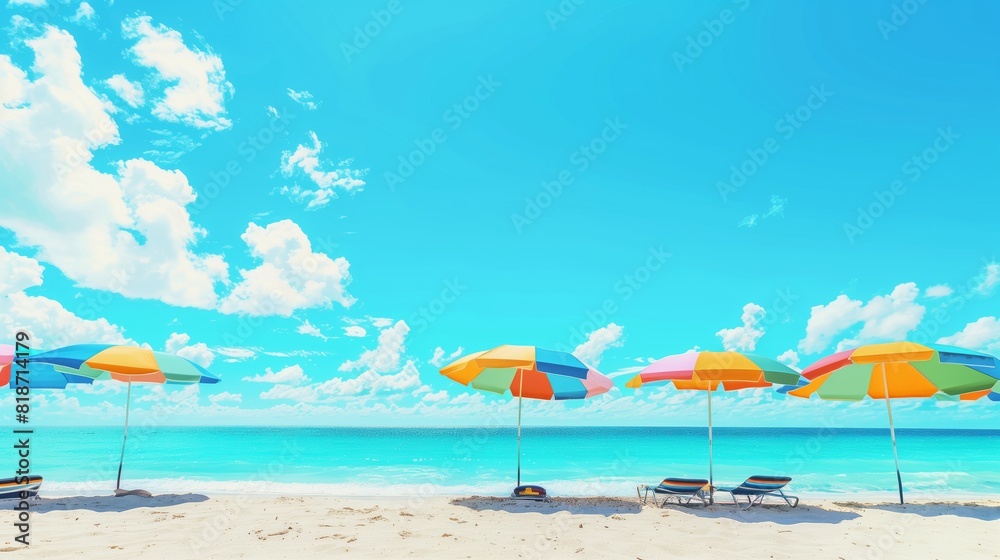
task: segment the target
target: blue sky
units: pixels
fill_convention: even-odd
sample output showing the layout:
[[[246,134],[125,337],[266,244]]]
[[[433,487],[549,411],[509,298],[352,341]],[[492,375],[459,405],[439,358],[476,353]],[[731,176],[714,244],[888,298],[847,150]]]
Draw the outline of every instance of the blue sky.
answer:
[[[801,366],[846,345],[885,340],[939,341],[1000,353],[997,262],[1000,96],[1000,8],[992,3],[863,2],[778,4],[743,0],[700,3],[500,2],[444,7],[396,1],[281,5],[221,0],[198,7],[114,1],[9,0],[0,15],[5,40],[0,49],[0,243],[0,326],[9,333],[27,327],[40,349],[85,341],[145,344],[199,361],[224,378],[216,387],[136,390],[134,414],[150,423],[479,425],[489,417],[512,422],[512,402],[476,393],[439,376],[436,367],[463,353],[511,343],[566,349],[610,374],[626,374],[655,358],[692,349],[742,349]],[[703,396],[657,389],[625,390],[585,403],[531,403],[529,419],[536,424],[700,424]],[[717,422],[724,425],[818,425],[836,417],[853,426],[884,421],[882,403],[847,405],[796,401],[766,394],[724,395]],[[124,393],[116,384],[36,396],[36,421],[49,424],[120,423]],[[1000,420],[995,404],[900,403],[900,426],[976,426]]]

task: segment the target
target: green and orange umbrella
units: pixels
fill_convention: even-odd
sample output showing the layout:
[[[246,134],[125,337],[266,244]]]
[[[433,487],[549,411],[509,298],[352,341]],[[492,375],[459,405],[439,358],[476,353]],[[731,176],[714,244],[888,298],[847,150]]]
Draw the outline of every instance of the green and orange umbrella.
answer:
[[[467,355],[441,369],[439,373],[453,380],[476,389],[499,394],[510,394],[518,399],[518,442],[517,485],[520,486],[521,430],[521,411],[524,398],[540,400],[565,400],[584,399],[605,393],[613,387],[612,380],[587,365],[571,354],[532,346],[503,345],[496,348]]]
[[[651,364],[626,383],[626,387],[635,389],[649,383],[662,382],[672,383],[676,389],[706,391],[708,406],[709,480],[710,487],[714,490],[713,457],[712,414],[711,395],[715,390],[734,391],[745,389],[770,387],[775,384],[795,386],[800,379],[799,374],[785,365],[766,357],[732,351],[717,352],[709,351],[692,351],[663,358]]]
[[[220,382],[218,378],[200,365],[175,355],[156,351],[137,346],[98,344],[83,344],[69,346],[46,352],[31,355],[26,358],[28,367],[27,386],[33,389],[62,389],[71,384],[91,384],[96,380],[113,380],[128,383],[123,441],[115,493],[122,493],[120,486],[128,428],[131,389],[132,383],[171,384],[214,384]],[[16,380],[10,376],[10,362],[4,363],[5,356],[10,353],[0,347],[0,380],[14,388]]]
[[[895,398],[925,398],[943,395],[961,399],[965,396],[979,398],[990,393],[1000,378],[1000,361],[988,354],[950,346],[912,343],[906,341],[866,345],[836,353],[819,360],[801,371],[806,384],[782,392],[798,397],[807,398],[815,395],[824,400],[859,401],[867,397],[885,400],[895,461],[900,503],[903,504],[903,492],[892,413],[891,400]]]

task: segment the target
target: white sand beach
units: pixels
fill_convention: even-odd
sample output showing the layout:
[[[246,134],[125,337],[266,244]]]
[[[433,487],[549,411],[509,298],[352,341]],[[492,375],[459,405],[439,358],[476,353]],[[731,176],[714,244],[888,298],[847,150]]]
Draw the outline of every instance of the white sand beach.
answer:
[[[997,558],[1000,529],[1000,501],[890,505],[807,501],[795,509],[775,506],[743,511],[724,505],[691,508],[642,506],[633,498],[558,498],[550,503],[519,503],[493,498],[375,498],[206,496],[191,494],[140,498],[86,497],[44,498],[33,505],[30,548],[13,542],[14,530],[8,522],[0,552],[13,553],[10,558],[75,558],[85,549],[89,557],[170,559],[225,558],[257,559],[354,557],[361,558],[610,558],[648,559],[668,557],[697,558],[767,558],[894,559]]]

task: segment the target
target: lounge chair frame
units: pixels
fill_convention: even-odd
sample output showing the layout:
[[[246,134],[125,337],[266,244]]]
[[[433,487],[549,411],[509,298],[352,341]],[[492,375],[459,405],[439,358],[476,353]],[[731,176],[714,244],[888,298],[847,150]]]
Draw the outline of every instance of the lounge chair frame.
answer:
[[[765,497],[771,497],[779,499],[792,508],[797,507],[799,501],[798,497],[785,494],[782,487],[792,480],[788,478],[781,487],[769,490],[757,489],[746,486],[749,481],[754,478],[766,478],[764,477],[752,477],[738,486],[733,488],[721,487],[715,487],[713,491],[725,492],[730,494],[734,504],[740,507],[744,510],[748,510],[755,505],[763,505],[763,501]],[[741,504],[738,496],[744,497],[748,500],[745,506]]]
[[[692,492],[678,492],[663,488],[661,485],[641,485],[637,487],[637,494],[642,504],[647,503],[652,492],[652,502],[658,507],[663,507],[673,499],[675,499],[678,505],[691,505],[692,500],[698,499],[705,506],[709,505],[710,499],[704,488],[700,488]],[[657,502],[656,497],[659,493],[663,498],[662,502]]]

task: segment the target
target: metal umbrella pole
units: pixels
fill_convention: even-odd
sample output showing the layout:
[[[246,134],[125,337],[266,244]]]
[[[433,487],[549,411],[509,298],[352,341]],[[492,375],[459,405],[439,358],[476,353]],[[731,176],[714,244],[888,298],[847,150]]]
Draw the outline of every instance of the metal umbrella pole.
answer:
[[[523,398],[523,380],[524,374],[520,371],[519,387],[518,422],[517,439],[518,437],[517,452],[517,486],[520,487],[521,475],[521,418]]]
[[[128,431],[128,425],[130,405],[131,381],[128,382],[126,408],[125,421],[122,447],[118,472],[116,486],[116,491],[121,489],[120,483],[121,479],[123,464]]]
[[[708,431],[709,453],[710,496],[709,500],[710,504],[714,504],[714,488],[713,465],[713,442],[712,419],[712,406],[711,393],[712,395],[711,383],[709,383],[708,396]]]
[[[900,504],[904,504],[903,492],[901,478],[897,447],[890,400],[885,363],[881,364],[887,410],[892,444],[895,463]]]

